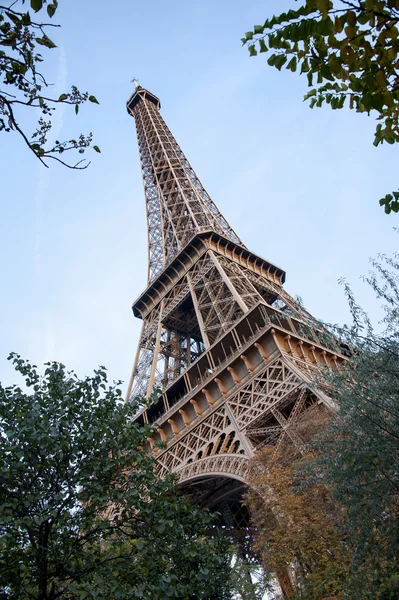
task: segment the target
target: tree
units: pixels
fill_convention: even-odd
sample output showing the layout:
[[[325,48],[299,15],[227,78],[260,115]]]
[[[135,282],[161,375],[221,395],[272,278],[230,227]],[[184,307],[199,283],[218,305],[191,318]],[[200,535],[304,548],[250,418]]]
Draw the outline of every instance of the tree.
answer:
[[[284,65],[289,70],[307,75],[310,90],[305,96],[305,100],[309,100],[311,108],[329,104],[332,109],[341,109],[346,104],[356,111],[376,114],[379,123],[376,128],[374,146],[384,143],[393,144],[399,141],[399,0],[303,0],[299,7],[266,20],[263,25],[257,25],[242,38],[243,44],[247,44],[251,57],[259,53],[268,53],[268,64],[281,70]],[[384,207],[386,213],[399,212],[399,190],[380,199],[380,205]]]
[[[159,479],[154,468],[154,461],[144,449],[149,431],[132,420],[134,408],[122,402],[120,389],[108,385],[104,368],[100,367],[93,376],[80,380],[59,363],[48,363],[41,377],[36,368],[13,353],[11,357],[17,371],[24,377],[26,392],[20,386],[0,387],[0,592],[4,600],[29,599],[39,600],[105,598],[112,600],[132,598],[157,599],[174,598],[185,600],[200,598],[218,600],[230,598],[230,558],[226,549],[227,540],[212,533],[212,521],[209,514],[194,506],[178,494],[172,478]]]
[[[16,132],[21,136],[25,143],[43,165],[48,166],[48,161],[52,159],[70,168],[81,169],[88,167],[82,159],[72,165],[64,160],[64,153],[74,150],[81,154],[92,144],[92,132],[87,135],[80,134],[77,138],[61,142],[57,140],[53,142],[48,140],[52,127],[51,118],[59,104],[74,105],[77,115],[80,105],[88,101],[98,104],[97,98],[87,92],[82,93],[76,86],[72,86],[71,91],[61,94],[57,99],[46,93],[50,85],[39,68],[39,64],[44,60],[39,50],[52,50],[57,46],[47,34],[49,28],[59,26],[37,21],[31,17],[29,11],[16,10],[17,0],[7,5],[0,5],[0,86],[0,130],[5,133]],[[22,110],[39,108],[41,115],[38,120],[36,130],[31,134],[26,133],[19,123],[19,115]],[[57,10],[58,4],[57,0],[30,0],[30,5],[35,14],[46,6],[48,17],[52,18]],[[94,144],[93,149],[100,153],[100,148]],[[26,0],[21,0],[23,5]]]
[[[233,600],[263,600],[265,597],[270,598],[270,594],[275,591],[274,583],[269,573],[265,571],[259,563],[254,561],[251,562],[241,557],[239,549],[233,548],[234,553],[231,577],[231,582],[234,593]]]
[[[343,541],[341,526],[345,521],[343,512],[339,506],[333,502],[330,489],[321,481],[313,485],[302,486],[302,471],[305,463],[312,459],[312,455],[302,456],[292,448],[282,454],[275,455],[272,449],[267,448],[258,452],[252,460],[249,492],[246,497],[257,532],[255,548],[259,553],[266,573],[275,574],[281,581],[289,570],[294,576],[285,591],[288,596],[306,600],[340,600],[344,598],[344,584],[351,557],[350,548]]]
[[[372,262],[374,270],[365,278],[381,302],[384,313],[381,331],[376,331],[367,315],[357,303],[349,287],[345,285],[353,317],[352,326],[333,328],[336,334],[353,349],[350,363],[338,372],[328,372],[321,383],[327,385],[338,406],[338,411],[326,431],[316,443],[318,456],[308,474],[315,481],[322,481],[333,488],[335,500],[345,509],[347,517],[346,534],[354,550],[347,582],[348,595],[355,600],[370,598],[397,599],[399,593],[399,380],[399,256],[390,257],[382,256]]]

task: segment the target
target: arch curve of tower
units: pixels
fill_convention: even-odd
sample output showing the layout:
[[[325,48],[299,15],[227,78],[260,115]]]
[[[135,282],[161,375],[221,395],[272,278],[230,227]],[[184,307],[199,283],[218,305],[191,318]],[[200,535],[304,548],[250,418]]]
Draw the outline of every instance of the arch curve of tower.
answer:
[[[248,471],[248,457],[237,454],[223,454],[203,458],[185,465],[175,472],[180,485],[203,478],[205,476],[224,477],[236,480],[246,484],[246,475]]]

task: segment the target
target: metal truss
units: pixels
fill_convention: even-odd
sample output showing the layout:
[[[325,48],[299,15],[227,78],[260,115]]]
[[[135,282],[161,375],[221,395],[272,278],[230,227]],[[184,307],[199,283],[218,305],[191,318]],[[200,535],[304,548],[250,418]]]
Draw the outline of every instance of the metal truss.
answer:
[[[321,367],[335,367],[346,358],[301,304],[283,289],[285,272],[252,253],[246,248],[221,214],[205,190],[160,114],[160,102],[153,94],[138,86],[128,104],[128,111],[135,118],[147,209],[149,257],[148,286],[133,306],[134,313],[144,319],[127,397],[150,396],[154,388],[160,388],[159,399],[135,417],[145,423],[153,423],[157,427],[149,449],[156,457],[159,476],[174,472],[186,490],[189,486],[198,501],[221,506],[246,480],[251,456],[262,446],[270,446],[276,453],[286,441],[301,450],[305,443],[297,424],[305,419],[316,404],[331,410],[335,409],[327,396],[312,385],[315,372]]]
[[[128,107],[135,119],[146,201],[148,229],[149,257],[148,282],[152,281],[173,258],[189,241],[197,232],[209,230],[218,232],[241,245],[241,241],[222,215],[207,193],[159,112],[160,103],[154,103],[155,97],[138,86],[136,94],[137,103],[128,102]]]
[[[282,399],[296,391],[303,382],[298,377],[287,365],[283,358],[279,358],[274,362],[267,366],[263,372],[254,378],[246,385],[239,389],[235,395],[229,400],[229,404],[239,426],[243,428],[249,427],[255,421],[264,415],[275,406],[279,404]]]
[[[221,407],[195,427],[180,441],[159,457],[158,462],[161,476],[169,471],[176,471],[180,466],[199,461],[204,458],[220,453],[239,454],[244,452],[240,445],[240,441],[236,436],[236,432],[232,423],[224,407]]]
[[[218,512],[225,529],[231,530],[244,553],[250,553],[250,518],[242,499],[249,473],[251,456],[260,448],[268,446],[276,455],[284,444],[290,444],[301,452],[308,440],[312,411],[331,411],[335,409],[331,400],[313,385],[315,373],[322,367],[335,368],[346,359],[337,344],[299,302],[283,289],[285,272],[247,249],[213,203],[160,114],[160,100],[138,84],[126,106],[135,120],[146,203],[148,234],[148,286],[133,305],[134,314],[142,318],[143,322],[126,401],[150,396],[156,387],[159,391],[153,403],[135,416],[136,420],[155,425],[147,448],[155,457],[159,477],[174,472],[184,492],[191,500]],[[277,573],[282,589],[290,596],[289,572]]]
[[[297,303],[276,283],[210,248],[193,264],[184,276],[176,281],[160,302],[145,317],[133,372],[134,386],[129,391],[129,396],[150,396],[154,387],[163,388],[179,376],[206,349],[216,342],[233,324],[254,307],[262,303],[270,307],[270,318],[277,323],[281,320],[281,313],[298,316]],[[306,311],[301,311],[299,315],[303,323],[312,323]]]
[[[303,447],[303,442],[292,426],[298,416],[307,411],[318,399],[308,389],[284,358],[280,357],[254,373],[248,382],[239,382],[216,408],[210,404],[211,412],[201,411],[201,418],[196,417],[191,426],[187,408],[178,410],[166,423],[171,427],[172,436],[168,435],[166,424],[160,428],[160,440],[169,440],[169,447],[158,455],[157,460],[160,475],[164,476],[169,471],[175,472],[179,478],[186,479],[202,474],[229,473],[240,479],[244,462],[250,458],[258,445],[259,439],[277,448],[286,435],[297,448]],[[179,424],[178,415],[183,417],[184,429]],[[223,471],[228,462],[229,466],[227,471]]]

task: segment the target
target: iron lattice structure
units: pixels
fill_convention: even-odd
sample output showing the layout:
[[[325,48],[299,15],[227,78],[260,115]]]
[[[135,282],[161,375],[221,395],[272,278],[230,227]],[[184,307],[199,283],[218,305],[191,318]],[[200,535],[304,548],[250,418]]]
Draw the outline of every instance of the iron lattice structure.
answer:
[[[161,116],[159,98],[138,86],[127,104],[128,112],[135,118],[147,209],[149,256],[148,287],[133,304],[133,312],[143,323],[127,399],[150,395],[155,387],[161,390],[158,400],[136,417],[143,422],[156,423],[157,432],[151,442],[161,476],[170,471],[176,473],[182,485],[200,502],[210,507],[217,505],[227,521],[233,516],[238,527],[240,518],[237,501],[245,484],[249,460],[259,446],[270,445],[276,448],[287,438],[297,447],[304,443],[295,425],[316,405],[330,409],[331,401],[321,392],[315,392],[311,384],[315,369],[322,365],[334,366],[345,358],[307,311],[283,289],[285,272],[247,249],[214,204]],[[164,442],[163,449],[157,448],[156,441]]]

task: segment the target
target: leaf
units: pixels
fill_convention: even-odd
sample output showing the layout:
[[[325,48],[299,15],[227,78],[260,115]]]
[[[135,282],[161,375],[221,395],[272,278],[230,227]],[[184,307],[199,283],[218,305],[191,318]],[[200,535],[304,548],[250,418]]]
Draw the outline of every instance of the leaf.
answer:
[[[267,52],[268,50],[267,46],[264,39],[262,37],[260,40],[259,38],[260,53]]]
[[[79,105],[77,104],[75,104],[75,113],[78,114],[79,110]]]
[[[315,4],[318,9],[321,13],[324,20],[327,17],[329,8],[329,0],[315,0]]]
[[[283,54],[278,54],[274,62],[274,66],[279,70],[280,70],[287,60],[287,56]]]
[[[304,100],[310,99],[308,98],[312,97],[316,96],[317,92],[317,90],[316,89],[312,89],[311,91],[306,94],[305,93]]]
[[[388,90],[384,91],[382,95],[383,99],[383,102],[386,106],[391,107],[394,105],[394,100],[392,95]]]
[[[98,153],[102,153],[101,152],[100,148],[96,145],[94,147],[93,145],[93,149]]]
[[[60,95],[58,99],[58,102],[62,102],[67,99],[68,99],[69,95],[64,93]]]
[[[255,25],[254,28],[254,33],[257,34],[262,34],[264,31],[264,26],[260,25]]]
[[[309,72],[309,64],[307,58],[304,58],[304,60],[302,62],[300,74]]]
[[[23,24],[23,25],[28,26],[31,24],[31,20],[29,12],[23,14],[21,19]]]
[[[257,55],[257,51],[254,45],[252,44],[248,46],[248,48],[250,56],[255,56]]]
[[[353,40],[355,38],[357,29],[356,28],[355,26],[348,26],[346,27],[345,28],[345,33],[349,40]]]
[[[6,12],[7,17],[16,25],[20,24],[20,18],[16,15],[12,13]]]
[[[348,10],[346,14],[347,20],[349,26],[354,27],[356,26],[356,14],[354,11],[350,10]]]
[[[331,72],[330,68],[327,64],[323,64],[321,67],[319,72],[323,78],[328,80],[330,81],[334,81],[334,78]]]
[[[36,42],[41,45],[45,46],[51,49],[57,47],[55,43],[45,34],[44,34],[42,38],[36,38]]]
[[[0,40],[0,45],[7,46],[14,46],[16,41],[15,36],[11,36],[7,38],[6,38],[1,41]]]
[[[357,19],[358,23],[362,25],[365,25],[369,20],[370,16],[365,10],[365,12],[358,14]]]
[[[337,16],[335,17],[334,28],[334,32],[337,33],[341,33],[343,30],[343,22],[341,18]]]
[[[37,12],[42,8],[43,4],[43,0],[30,0],[30,4],[32,9],[36,12]]]
[[[47,5],[47,12],[50,18],[52,18],[56,11],[57,7],[58,6],[54,3]]]
[[[332,54],[329,56],[328,63],[331,71],[334,75],[338,75],[341,71],[341,63],[336,54]]]
[[[89,97],[89,101],[93,103],[99,104],[99,103],[95,96],[91,95]]]
[[[274,66],[275,62],[276,59],[278,55],[274,54],[273,54],[268,58],[267,62],[270,66]]]
[[[375,80],[378,86],[382,88],[386,88],[386,80],[384,72],[381,70],[380,70],[376,73]]]
[[[290,71],[295,72],[297,68],[297,61],[296,56],[293,56],[289,62],[286,68],[288,70],[292,70]]]

